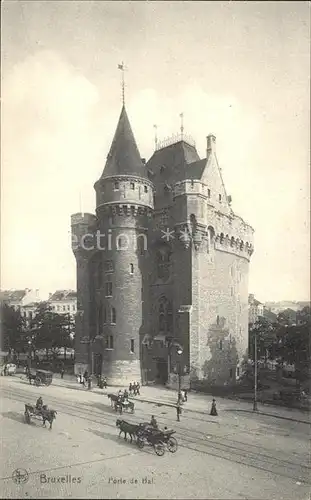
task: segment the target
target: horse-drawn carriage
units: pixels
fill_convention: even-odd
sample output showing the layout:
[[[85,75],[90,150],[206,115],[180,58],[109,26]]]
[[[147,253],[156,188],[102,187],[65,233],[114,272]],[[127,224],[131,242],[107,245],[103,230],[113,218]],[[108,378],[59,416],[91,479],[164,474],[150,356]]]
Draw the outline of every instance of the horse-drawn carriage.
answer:
[[[51,385],[53,378],[53,373],[49,371],[40,369],[38,369],[34,374],[30,371],[28,371],[27,376],[28,379],[30,384],[32,383],[32,380],[36,386],[46,385],[47,386]]]
[[[139,428],[137,432],[137,446],[141,449],[147,444],[153,446],[154,449],[157,455],[162,456],[164,455],[166,448],[167,448],[169,452],[174,453],[177,451],[178,445],[176,438],[171,436],[177,431],[167,429],[161,430],[147,423],[144,424],[140,424]]]
[[[134,413],[135,406],[133,402],[128,400],[128,399],[121,395],[109,394],[107,394],[109,400],[110,398],[111,402],[111,408],[112,406],[115,410],[115,411],[120,413],[122,415],[123,411],[127,412]]]
[[[50,431],[52,428],[53,420],[57,418],[56,417],[57,411],[55,410],[50,409],[45,405],[42,406],[42,408],[37,408],[36,405],[26,404],[25,405],[25,410],[24,414],[26,423],[30,424],[31,423],[31,419],[32,417],[43,421],[44,428],[47,421],[50,425]]]
[[[137,446],[141,449],[147,444],[153,446],[154,449],[157,455],[163,456],[167,448],[172,453],[177,452],[178,445],[177,441],[172,435],[176,432],[172,430],[165,429],[161,430],[148,423],[136,424],[132,424],[123,420],[118,419],[115,424],[120,430],[119,437],[123,432],[125,441],[129,434],[131,441],[136,435],[136,440]]]

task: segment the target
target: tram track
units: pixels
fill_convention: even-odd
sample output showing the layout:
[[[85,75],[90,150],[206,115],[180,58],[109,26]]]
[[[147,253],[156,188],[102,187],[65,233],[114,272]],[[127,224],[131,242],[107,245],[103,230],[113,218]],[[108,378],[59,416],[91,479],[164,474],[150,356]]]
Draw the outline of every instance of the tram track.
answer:
[[[180,447],[197,452],[213,456],[265,471],[274,474],[288,478],[301,481],[310,485],[311,483],[309,479],[311,467],[293,458],[291,454],[284,455],[284,451],[282,451],[282,457],[267,453],[265,448],[259,445],[255,445],[230,438],[230,434],[221,437],[211,432],[190,429],[182,423],[178,423]],[[91,422],[96,424],[105,426],[114,430],[111,436],[115,436],[115,413],[107,413],[111,406],[100,403],[65,401],[54,396],[49,395],[49,404],[55,407],[60,415],[61,413]],[[20,389],[15,388],[8,390],[6,389],[2,390],[3,395],[9,399],[15,400],[19,402],[27,403],[29,399],[29,392],[25,393]],[[146,420],[145,413],[142,409],[138,408],[135,414],[123,415],[123,418],[130,419],[135,422]],[[168,420],[173,427],[175,421],[169,416],[164,419],[158,418],[158,423],[168,425]],[[103,404],[103,411],[99,408],[99,404]]]

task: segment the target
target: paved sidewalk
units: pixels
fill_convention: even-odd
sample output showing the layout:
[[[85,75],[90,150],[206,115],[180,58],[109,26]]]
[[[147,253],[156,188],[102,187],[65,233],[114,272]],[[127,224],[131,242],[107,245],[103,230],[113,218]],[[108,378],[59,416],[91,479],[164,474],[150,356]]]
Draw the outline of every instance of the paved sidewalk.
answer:
[[[158,386],[151,386],[142,386],[140,392],[140,396],[133,396],[132,399],[143,402],[164,406],[176,407],[177,399],[177,391]],[[311,424],[310,414],[296,409],[292,409],[281,407],[268,406],[258,403],[258,410],[257,414],[309,424]],[[199,413],[206,415],[210,412],[213,396],[191,391],[188,395],[188,401],[183,404],[183,411]],[[242,412],[254,414],[252,402],[216,397],[215,396],[218,412]],[[54,374],[53,383],[61,386],[73,388],[77,390],[88,391],[83,386],[77,383],[76,377],[68,375],[61,379],[59,374]],[[108,387],[107,391],[99,389],[94,382],[92,392],[101,395],[111,392],[115,393],[120,389],[124,389],[124,387]]]

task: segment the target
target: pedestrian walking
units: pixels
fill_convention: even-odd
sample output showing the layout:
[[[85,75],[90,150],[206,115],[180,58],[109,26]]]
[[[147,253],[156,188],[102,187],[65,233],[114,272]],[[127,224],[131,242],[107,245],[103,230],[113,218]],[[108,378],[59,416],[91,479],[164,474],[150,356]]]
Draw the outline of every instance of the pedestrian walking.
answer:
[[[136,389],[137,395],[140,395],[140,385],[138,381],[136,384]]]
[[[218,416],[218,413],[216,407],[216,402],[214,398],[212,401],[212,404],[210,414],[212,416]]]
[[[132,385],[132,389],[133,389],[134,396],[136,396],[137,392],[137,388],[136,383],[135,381]]]
[[[182,410],[180,404],[178,404],[176,406],[177,416],[177,420],[179,423],[180,419],[180,416],[182,412]]]
[[[63,379],[64,375],[64,368],[62,368],[61,371],[61,379]]]
[[[150,423],[151,426],[157,429],[158,427],[157,421],[156,420],[154,416],[155,415],[152,415]]]
[[[104,377],[103,384],[103,388],[106,389],[107,389],[107,379],[108,378]]]
[[[187,390],[184,390],[184,401],[187,402]]]
[[[132,395],[132,383],[130,383],[129,386],[129,394]]]

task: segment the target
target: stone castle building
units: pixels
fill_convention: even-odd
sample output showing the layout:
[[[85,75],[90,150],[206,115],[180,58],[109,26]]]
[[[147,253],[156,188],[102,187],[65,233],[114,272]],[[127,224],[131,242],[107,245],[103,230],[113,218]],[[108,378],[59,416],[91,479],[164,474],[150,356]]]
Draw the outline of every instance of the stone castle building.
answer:
[[[253,229],[231,209],[231,197],[227,195],[215,150],[216,140],[212,134],[207,137],[206,157],[201,160],[192,140],[182,135],[158,144],[148,162],[141,158],[133,134],[124,105],[102,175],[94,186],[96,194],[96,215],[78,213],[71,216],[72,246],[77,265],[76,366],[76,372],[87,369],[93,373],[105,375],[111,383],[122,384],[137,380],[170,383],[177,372],[194,382],[203,379],[209,384],[233,384],[240,374],[240,366],[248,346],[248,275],[250,258],[253,252]]]

